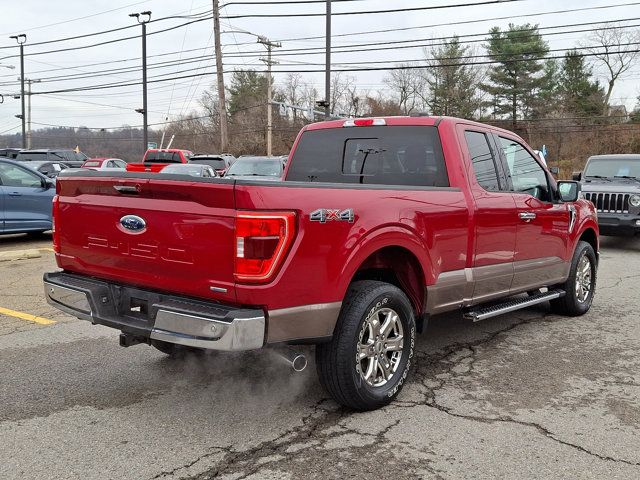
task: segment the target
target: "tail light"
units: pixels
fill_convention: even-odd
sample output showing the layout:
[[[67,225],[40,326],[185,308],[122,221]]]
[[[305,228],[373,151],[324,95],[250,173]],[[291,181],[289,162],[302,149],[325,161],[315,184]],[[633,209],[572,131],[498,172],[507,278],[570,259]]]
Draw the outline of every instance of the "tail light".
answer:
[[[236,246],[235,271],[235,279],[240,282],[263,283],[270,281],[281,265],[293,241],[295,234],[295,212],[244,212],[237,215],[235,232]]]
[[[53,249],[55,253],[60,253],[60,237],[59,232],[56,226],[58,220],[59,212],[59,197],[57,194],[53,197],[52,206],[52,221],[53,243]]]

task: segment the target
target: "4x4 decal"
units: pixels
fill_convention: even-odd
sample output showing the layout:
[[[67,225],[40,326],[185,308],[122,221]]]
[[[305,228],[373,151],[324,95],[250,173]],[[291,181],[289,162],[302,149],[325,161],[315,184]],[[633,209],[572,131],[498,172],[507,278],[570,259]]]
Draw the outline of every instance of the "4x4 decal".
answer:
[[[331,221],[346,221],[353,224],[355,218],[353,209],[347,209],[343,210],[335,209],[319,209],[310,213],[310,220],[322,223],[325,223]]]

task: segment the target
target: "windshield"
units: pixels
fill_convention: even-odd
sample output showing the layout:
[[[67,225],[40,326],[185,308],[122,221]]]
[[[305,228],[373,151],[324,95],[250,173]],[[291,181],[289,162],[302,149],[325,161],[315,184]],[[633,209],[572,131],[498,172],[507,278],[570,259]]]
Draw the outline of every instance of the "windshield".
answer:
[[[615,158],[599,159],[596,158],[589,161],[584,173],[585,177],[606,177],[610,178],[617,177],[623,177],[627,176],[640,178],[640,159]]]
[[[228,170],[226,176],[280,176],[282,173],[282,162],[278,160],[255,159],[249,158],[242,158],[237,160]]]
[[[226,165],[224,159],[220,158],[193,158],[188,162],[191,163],[208,165],[216,169],[225,169]]]

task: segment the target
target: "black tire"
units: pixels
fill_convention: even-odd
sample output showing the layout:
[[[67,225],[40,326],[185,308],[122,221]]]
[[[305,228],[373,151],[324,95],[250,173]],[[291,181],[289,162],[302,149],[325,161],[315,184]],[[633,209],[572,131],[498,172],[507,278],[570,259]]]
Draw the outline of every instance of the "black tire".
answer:
[[[583,315],[588,312],[592,304],[596,286],[597,272],[597,258],[592,246],[588,243],[583,241],[579,241],[574,252],[571,264],[569,277],[565,283],[558,285],[553,288],[559,288],[567,292],[564,297],[551,301],[552,312],[568,316],[578,316]],[[579,274],[578,270],[583,257],[587,258],[589,262],[590,282],[590,290],[584,299],[580,299],[576,286]]]
[[[184,358],[188,354],[193,354],[200,355],[204,354],[205,350],[198,348],[188,347],[171,343],[157,340],[151,340],[151,346],[152,346],[161,352],[173,358]]]
[[[44,237],[45,237],[45,233],[49,230],[41,230],[37,231],[31,231],[27,232],[27,236],[34,239],[40,239]]]
[[[316,346],[316,359],[318,375],[321,383],[338,404],[360,411],[373,410],[389,404],[400,392],[412,367],[413,360],[416,330],[413,308],[405,294],[393,285],[377,281],[357,281],[350,286],[341,310],[332,341]],[[387,320],[390,311],[398,315],[393,324],[393,331],[384,332],[379,330],[381,340],[375,341],[370,326],[377,323],[382,324],[381,315]],[[366,347],[367,357],[360,360],[358,345],[365,337],[374,343]],[[362,372],[363,364],[368,365],[370,385]],[[386,342],[395,343],[396,349],[388,352]],[[374,385],[379,377],[381,385]]]

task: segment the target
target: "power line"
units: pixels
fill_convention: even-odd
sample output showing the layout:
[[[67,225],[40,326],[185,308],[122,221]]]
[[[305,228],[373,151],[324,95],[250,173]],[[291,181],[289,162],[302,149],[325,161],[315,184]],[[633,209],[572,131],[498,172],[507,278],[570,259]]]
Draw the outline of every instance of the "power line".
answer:
[[[112,69],[108,69],[76,74],[45,77],[40,77],[45,83],[90,78],[101,77],[105,74],[128,73],[134,73],[141,70],[137,65]],[[387,46],[380,48],[354,48],[360,46],[379,45],[379,43],[366,44],[347,46],[352,50],[339,51],[335,53],[354,53],[403,48],[418,48],[433,47],[447,44],[434,42],[436,40],[450,40],[462,37],[470,37],[484,35],[487,33],[474,33],[457,36],[433,38],[429,43],[407,46]],[[183,59],[171,60],[149,64],[152,69],[159,69],[199,62],[208,58],[207,54]],[[514,30],[510,32],[530,33],[535,31],[586,25],[617,23],[619,19],[605,22],[590,22],[535,28]],[[307,52],[315,49],[301,49],[285,50],[277,56],[303,55],[303,53],[290,53],[294,51],[302,51],[310,55],[316,55],[323,54],[323,52]],[[590,29],[564,31],[544,33],[543,37],[554,35],[576,33],[591,31]],[[249,58],[254,56],[244,52],[240,54],[228,54],[226,58]],[[490,41],[488,38],[469,40],[460,40],[461,44]],[[355,62],[347,62],[350,64],[361,64],[389,63],[386,59],[381,61]],[[385,45],[400,43],[412,42],[416,40],[399,40],[401,41],[381,42]],[[397,63],[424,61],[428,59],[414,59],[396,60]],[[600,46],[591,46],[587,47],[574,47],[570,49],[583,50],[589,50]],[[482,58],[486,55],[476,55],[474,56],[456,57],[460,59]],[[0,85],[8,86],[13,85],[16,81],[10,81]],[[241,64],[226,64],[233,66],[246,66],[246,61]],[[303,62],[307,65],[319,66],[319,63]],[[346,62],[334,62],[334,65],[345,65]],[[619,28],[615,27],[602,27],[601,30]],[[627,26],[628,28],[640,26],[636,24]],[[606,47],[623,46],[611,44]],[[561,51],[567,49],[556,49],[551,51]],[[628,20],[640,20],[640,17]]]
[[[560,10],[512,16],[487,18],[458,22],[451,22],[444,24],[437,24],[380,30],[373,30],[332,35],[335,37],[358,35],[398,31],[402,31],[414,29],[433,28],[446,25],[458,25],[517,18],[577,12],[590,10],[616,8],[620,7],[629,6],[640,5],[640,2],[632,2],[625,4],[618,4],[602,6]],[[81,65],[75,68],[84,67],[88,67],[133,61],[137,61],[137,58],[131,58],[102,62],[98,62]],[[602,22],[590,22],[571,24],[566,26],[577,26],[612,23],[624,21],[634,20],[629,18]],[[149,58],[190,52],[203,50],[203,47],[164,53],[156,55],[150,55]],[[293,41],[307,39],[324,39],[324,36],[311,37],[285,38],[280,41]],[[33,74],[38,73],[45,73],[60,70],[66,70],[73,67],[61,67],[56,69],[46,69],[32,72]],[[540,30],[544,30],[563,27],[563,25],[558,25],[547,27],[540,27]],[[486,32],[482,33],[461,35],[457,36],[462,37],[486,35]],[[297,51],[302,51],[319,50],[320,47],[313,47],[305,49],[297,49]],[[341,45],[334,48],[352,48],[358,45]],[[560,34],[578,33],[579,32],[558,32],[553,35]],[[252,45],[256,42],[247,42],[236,45]],[[242,52],[245,54],[255,53],[256,55],[261,52]],[[1,76],[10,77],[13,75],[0,75]],[[131,28],[136,25],[130,26],[122,28]],[[1,48],[15,48],[13,47],[0,47]],[[283,51],[296,51],[296,49],[290,50]],[[451,37],[439,37],[442,39]],[[404,41],[409,42],[416,40]]]
[[[86,74],[75,74],[63,76],[43,77],[41,79],[43,83],[49,83],[101,77],[108,73],[132,73],[140,71],[140,67],[125,67],[121,69],[109,69]],[[632,42],[628,43],[604,45],[598,45],[549,49],[547,53],[551,52],[582,51],[591,51],[603,49],[608,49],[614,47],[618,48],[628,46],[632,46],[640,44],[639,42]],[[181,60],[162,62],[153,65],[152,69],[166,68],[198,62],[199,63],[204,59],[209,58],[206,56],[198,56]],[[506,53],[493,55],[484,54],[476,55],[468,55],[457,57],[443,57],[438,59],[450,61],[457,60],[459,61],[483,58],[490,58],[511,57],[513,54]],[[382,60],[378,61],[365,61],[335,62],[331,65],[370,65],[382,63],[387,64],[389,60]],[[168,75],[177,75],[181,73],[191,72],[192,69],[178,70],[168,73],[163,73],[150,77],[152,79],[158,79]],[[394,63],[428,62],[433,59],[425,58],[416,58],[412,59],[397,59]],[[120,84],[132,85],[136,84],[134,80],[125,79],[123,82],[114,82],[101,85],[111,85],[116,86]],[[324,63],[304,62],[303,65],[314,66],[320,66]],[[234,66],[257,66],[255,65],[248,65],[244,62],[240,64],[227,63],[227,65]],[[421,47],[430,47],[446,44],[432,43],[421,45]],[[0,83],[0,86],[11,86],[17,82],[10,82]],[[522,54],[536,54],[540,51],[533,51],[531,52],[525,52]],[[475,63],[466,63],[460,65],[472,65]],[[282,72],[282,70],[275,70],[274,73]],[[372,49],[366,49],[361,51],[369,51]],[[449,66],[459,66],[457,65],[446,65]],[[39,92],[34,92],[34,94],[39,94]],[[601,54],[605,52],[597,52]],[[588,56],[595,56],[595,54]]]
[[[519,2],[527,0],[485,0],[485,1],[474,3],[467,3],[448,5],[442,5],[423,7],[414,7],[385,10],[353,11],[349,12],[338,12],[332,13],[332,16],[384,14],[431,10],[436,10],[453,8],[481,6],[496,4]],[[271,18],[294,17],[324,17],[326,13],[298,13],[294,14],[255,14],[231,15],[220,18],[228,19],[251,18]]]
[[[373,30],[336,34],[331,37],[340,37],[357,36],[381,33],[388,33],[421,29],[433,28],[445,26],[462,25],[504,20],[511,20],[515,18],[528,18],[540,16],[553,15],[614,8],[640,5],[640,1],[621,4],[612,4],[601,6],[577,8],[534,13],[528,14],[520,14],[505,16],[454,22],[449,22],[437,24],[424,25],[409,27],[401,27],[386,29]],[[316,36],[289,38],[281,38],[277,40],[282,42],[306,40],[323,40],[325,36]]]
[[[133,24],[106,30],[84,34],[60,38],[37,42],[29,43],[29,47],[63,42],[74,40],[117,32],[133,28],[137,25]],[[199,16],[210,14],[211,10],[206,11],[187,16],[179,16],[173,15],[164,17],[160,17],[149,22],[150,23],[155,23],[167,20],[181,18],[179,19],[201,17]],[[9,46],[2,46],[0,49],[9,49],[15,47]],[[134,5],[140,3],[146,3],[144,2],[138,2],[130,5]],[[21,30],[24,31],[29,31],[34,29]],[[119,10],[122,8],[111,10],[111,11]],[[121,7],[125,9],[129,7]]]

